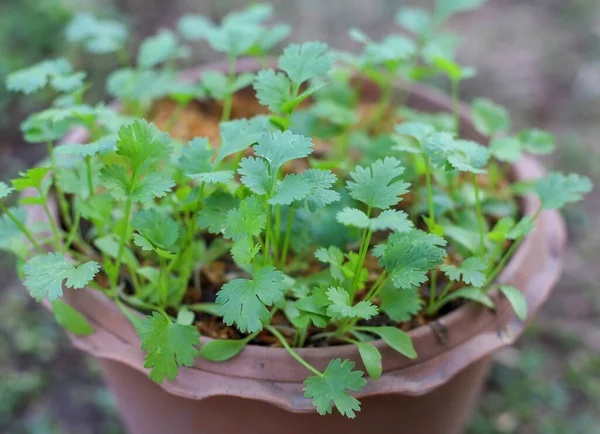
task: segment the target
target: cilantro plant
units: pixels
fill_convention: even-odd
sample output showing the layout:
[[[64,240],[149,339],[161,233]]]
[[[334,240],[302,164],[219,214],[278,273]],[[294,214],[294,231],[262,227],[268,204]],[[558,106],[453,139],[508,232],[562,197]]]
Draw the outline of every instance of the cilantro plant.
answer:
[[[454,61],[454,46],[440,29],[451,15],[472,9],[482,1],[438,0],[434,14],[420,9],[401,9],[396,21],[411,35],[392,35],[377,43],[355,29],[351,35],[363,45],[360,55],[336,52],[320,41],[288,45],[274,63],[264,57],[290,32],[286,25],[267,26],[273,8],[262,3],[228,14],[218,26],[202,16],[184,16],[176,31],[162,30],[142,43],[134,63],[127,54],[127,30],[119,23],[79,15],[66,30],[70,40],[95,53],[118,53],[124,65],[109,77],[106,89],[121,105],[86,104],[86,73],[74,70],[66,59],[48,60],[7,76],[8,89],[28,94],[48,88],[57,96],[53,105],[22,122],[26,141],[46,144],[50,158],[8,183],[0,183],[0,247],[17,255],[25,285],[36,300],[49,300],[57,321],[74,334],[94,333],[86,319],[61,299],[65,293],[77,290],[98,291],[117,304],[138,332],[152,381],[174,380],[181,366],[191,366],[199,356],[212,361],[230,360],[252,344],[281,346],[306,369],[305,394],[323,415],[334,408],[352,418],[361,405],[351,392],[359,392],[366,383],[362,368],[347,360],[335,359],[321,372],[303,358],[301,348],[351,344],[357,347],[367,375],[376,380],[382,373],[382,357],[373,341],[381,339],[405,358],[418,358],[407,331],[471,301],[493,310],[492,290],[504,295],[522,320],[528,309],[521,290],[494,282],[529,232],[543,209],[557,209],[580,198],[593,187],[587,177],[554,173],[532,184],[541,204],[535,215],[522,215],[509,168],[526,153],[546,154],[555,146],[552,134],[532,128],[511,136],[508,111],[484,98],[472,103],[474,126],[489,139],[489,146],[462,138],[458,111],[459,83],[474,73]],[[442,74],[451,79],[454,107],[452,113],[428,114],[408,109],[394,87],[395,80],[415,81]],[[178,82],[178,60],[190,53],[190,43],[204,41],[227,58],[230,70],[205,72],[195,83]],[[216,109],[222,121],[214,120],[218,134],[183,139],[168,133],[175,120],[197,100]],[[254,116],[230,120],[237,91],[253,93]],[[177,103],[162,131],[153,122],[154,110],[165,97]],[[367,78],[381,87],[380,99],[371,107],[360,98],[361,87]],[[254,56],[265,67],[256,73],[236,73],[239,56]],[[73,126],[87,129],[86,143],[59,142]],[[47,216],[44,223],[31,224],[26,213],[36,206]],[[15,191],[21,193],[14,208],[4,203]]]

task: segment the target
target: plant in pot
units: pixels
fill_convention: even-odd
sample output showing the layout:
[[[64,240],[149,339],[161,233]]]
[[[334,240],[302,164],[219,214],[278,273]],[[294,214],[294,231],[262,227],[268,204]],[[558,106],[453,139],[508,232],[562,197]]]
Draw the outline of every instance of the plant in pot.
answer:
[[[202,16],[184,16],[176,33],[165,29],[141,44],[134,66],[125,49],[127,31],[121,24],[84,15],[76,17],[67,30],[68,37],[94,53],[118,53],[123,66],[108,77],[107,90],[118,103],[89,105],[83,100],[90,83],[64,59],[48,60],[8,76],[7,88],[29,94],[49,87],[58,94],[53,106],[27,118],[21,125],[27,142],[47,144],[49,159],[0,188],[1,198],[20,191],[19,207],[2,206],[2,248],[17,254],[22,280],[33,297],[47,305],[78,347],[98,357],[126,422],[133,433],[274,431],[361,432],[368,428],[387,431],[395,419],[409,432],[438,433],[460,432],[486,372],[491,351],[513,342],[545,298],[557,276],[565,234],[556,210],[592,189],[589,179],[575,174],[544,174],[539,165],[523,153],[546,154],[555,146],[551,134],[533,128],[511,136],[508,112],[487,99],[476,99],[469,109],[459,102],[459,84],[475,72],[455,62],[453,39],[438,31],[444,20],[481,2],[438,1],[435,13],[413,8],[400,10],[396,21],[406,32],[374,41],[356,29],[350,35],[363,47],[360,55],[332,51],[321,41],[288,45],[274,64],[265,55],[290,33],[287,25],[267,25],[273,9],[261,3],[227,15],[218,26]],[[180,71],[176,61],[189,55],[191,41],[203,41],[226,56],[226,62]],[[453,91],[450,99],[413,83],[442,75],[450,79]]]

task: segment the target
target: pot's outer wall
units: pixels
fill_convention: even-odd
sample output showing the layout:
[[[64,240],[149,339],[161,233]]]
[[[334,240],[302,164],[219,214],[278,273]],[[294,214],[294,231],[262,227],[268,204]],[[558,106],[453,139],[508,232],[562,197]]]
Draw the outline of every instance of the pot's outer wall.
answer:
[[[362,401],[362,408],[354,422],[337,414],[325,417],[318,416],[310,401],[302,396],[303,381],[309,373],[282,349],[250,346],[234,359],[223,363],[214,363],[198,358],[193,368],[180,368],[180,374],[173,382],[165,381],[160,387],[148,379],[139,339],[133,328],[113,302],[94,290],[66,291],[65,300],[86,316],[95,329],[95,334],[87,337],[70,336],[75,346],[100,359],[108,386],[115,392],[124,421],[133,434],[198,433],[289,433],[386,432],[420,434],[459,434],[477,398],[488,367],[490,354],[496,349],[513,343],[523,331],[525,324],[516,318],[507,300],[497,293],[491,293],[497,305],[495,312],[474,304],[466,305],[439,319],[434,326],[427,325],[409,332],[420,358],[411,361],[392,350],[381,340],[374,343],[382,352],[384,373],[378,381],[369,380],[367,386],[356,396]],[[560,272],[566,230],[558,212],[543,211],[539,217],[537,226],[521,245],[516,254],[499,278],[502,283],[512,284],[523,291],[528,303],[528,320],[547,298]],[[330,360],[339,357],[352,360],[363,368],[355,346],[347,345],[339,347],[297,350],[305,359],[323,371]],[[410,89],[409,107],[427,111],[447,111],[452,106],[448,98],[434,91],[417,86]],[[543,168],[533,159],[525,158],[514,167],[514,176],[521,180],[538,178],[543,175]],[[485,142],[472,125],[468,108],[461,106],[463,137]],[[195,80],[202,70],[226,70],[226,64],[212,64],[183,73],[183,80]],[[376,100],[379,92],[372,84],[364,83],[363,100]],[[523,199],[523,211],[531,216],[539,204],[534,197]],[[70,143],[83,143],[86,139],[85,131],[77,130],[64,140]],[[259,66],[253,61],[241,60],[239,66],[241,71],[255,71]],[[30,213],[34,221],[43,219],[43,211]]]

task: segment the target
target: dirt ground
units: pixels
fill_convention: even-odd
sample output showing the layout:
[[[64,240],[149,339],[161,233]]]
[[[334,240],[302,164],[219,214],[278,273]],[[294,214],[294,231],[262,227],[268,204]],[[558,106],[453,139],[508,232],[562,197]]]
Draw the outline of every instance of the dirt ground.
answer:
[[[600,24],[600,2],[592,0],[491,0],[487,6],[476,13],[458,18],[450,27],[465,36],[461,57],[463,63],[475,66],[480,74],[466,85],[465,98],[483,95],[507,106],[514,114],[514,129],[527,125],[548,129],[558,134],[559,152],[546,162],[548,166],[587,174],[598,184],[600,180]],[[552,296],[517,347],[499,352],[479,408],[470,425],[468,434],[592,434],[600,432],[600,270],[595,261],[600,250],[600,233],[594,232],[600,221],[600,191],[599,187],[582,205],[569,208],[565,213],[570,235],[563,275]],[[110,395],[103,387],[94,362],[70,348],[64,334],[41,309],[28,299],[17,282],[0,291],[0,433],[69,434],[115,434],[123,432]],[[375,37],[386,29],[379,24],[397,8],[394,1],[331,1],[323,8],[321,0],[301,2],[280,1],[283,17],[293,17],[300,29],[293,37],[299,40],[312,39],[318,34],[335,46],[348,45],[343,36],[350,26],[357,25]],[[34,161],[42,152],[12,141],[11,146],[4,146],[0,154],[0,168],[5,178]],[[11,260],[3,257],[2,270],[10,270]],[[181,8],[194,7],[188,1],[175,1]],[[14,275],[4,271],[4,282],[14,281]],[[209,10],[214,15],[220,13],[216,1]],[[131,7],[135,0],[116,2]]]

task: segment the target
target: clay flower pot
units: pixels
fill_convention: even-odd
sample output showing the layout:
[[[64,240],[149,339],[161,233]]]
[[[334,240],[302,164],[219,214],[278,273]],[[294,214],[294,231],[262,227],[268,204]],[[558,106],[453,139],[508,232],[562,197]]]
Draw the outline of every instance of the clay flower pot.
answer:
[[[99,360],[108,386],[116,396],[123,420],[132,434],[209,434],[243,433],[280,434],[389,432],[419,434],[457,434],[461,432],[475,404],[490,363],[492,353],[499,348],[513,343],[524,330],[525,323],[517,319],[508,301],[497,293],[492,293],[497,308],[493,311],[474,304],[467,304],[434,322],[409,332],[419,357],[411,361],[390,348],[382,341],[375,342],[383,357],[383,374],[378,381],[370,380],[359,396],[363,407],[354,421],[338,415],[319,416],[302,391],[307,372],[284,349],[249,345],[240,355],[227,362],[215,363],[198,358],[192,368],[181,368],[177,380],[158,385],[148,379],[139,339],[133,327],[114,303],[96,290],[80,290],[66,292],[65,300],[87,317],[96,332],[88,337],[70,336],[74,345]],[[499,278],[500,282],[512,285],[522,290],[527,300],[529,320],[545,301],[559,275],[565,240],[565,229],[559,214],[554,211],[543,211],[535,228],[527,237]],[[331,359],[341,357],[363,365],[355,345],[297,349],[300,355],[318,369],[324,370]],[[410,91],[409,107],[434,112],[450,110],[451,100],[430,89],[414,86]],[[518,180],[535,179],[543,175],[543,168],[534,159],[526,158],[514,166],[513,175]],[[461,110],[464,137],[481,142],[485,139],[474,130],[466,105]],[[537,198],[527,196],[522,202],[523,213],[532,215],[537,207]],[[202,70],[220,70],[224,66],[215,64],[185,72],[184,79],[195,79]],[[376,100],[379,94],[374,85],[367,83],[363,89],[363,100]],[[75,131],[64,141],[75,144],[85,139],[85,131]],[[240,70],[257,70],[256,64],[241,61]],[[40,221],[44,216],[38,212],[34,217]]]

